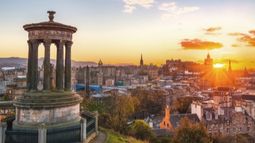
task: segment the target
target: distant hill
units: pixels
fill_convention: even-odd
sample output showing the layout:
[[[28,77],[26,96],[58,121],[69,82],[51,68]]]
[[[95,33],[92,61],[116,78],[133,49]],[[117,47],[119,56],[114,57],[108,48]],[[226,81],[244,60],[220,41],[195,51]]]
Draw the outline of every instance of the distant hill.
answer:
[[[26,67],[27,65],[27,58],[12,57],[9,57],[5,58],[0,58],[0,67],[11,67],[9,66],[18,67]],[[97,63],[92,61],[74,61],[73,59],[72,64],[72,66],[76,67],[85,66],[97,66]],[[43,63],[43,58],[39,58],[38,64],[40,67]],[[55,59],[51,59],[51,63],[55,65],[56,61]]]
[[[9,66],[18,67],[25,67],[27,64],[27,59],[25,58],[14,57],[10,57],[8,58],[0,58],[0,67],[11,67]]]

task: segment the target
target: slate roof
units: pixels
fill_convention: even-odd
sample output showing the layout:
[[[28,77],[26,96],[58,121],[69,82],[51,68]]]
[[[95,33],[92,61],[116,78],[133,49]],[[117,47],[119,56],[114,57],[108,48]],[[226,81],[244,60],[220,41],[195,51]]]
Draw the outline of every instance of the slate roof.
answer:
[[[255,101],[255,95],[242,95],[242,99],[245,100],[250,100]]]
[[[172,114],[170,117],[170,121],[173,127],[176,128],[178,127],[182,118],[186,117],[193,123],[198,123],[200,121],[197,115],[198,114]]]

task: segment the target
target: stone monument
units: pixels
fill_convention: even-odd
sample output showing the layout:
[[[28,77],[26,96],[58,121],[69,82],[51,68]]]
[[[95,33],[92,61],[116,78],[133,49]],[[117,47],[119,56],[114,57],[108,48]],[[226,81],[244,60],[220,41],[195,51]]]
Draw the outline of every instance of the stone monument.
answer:
[[[81,117],[80,116],[80,103],[82,99],[79,95],[71,91],[71,59],[72,35],[78,30],[75,27],[58,23],[54,21],[54,11],[48,11],[49,17],[49,21],[45,22],[29,24],[22,26],[28,33],[28,51],[27,86],[27,92],[22,96],[15,99],[14,104],[16,111],[16,116],[12,126],[14,130],[38,131],[42,126],[48,130],[54,131],[68,129],[76,126],[80,126]],[[44,69],[43,90],[38,90],[38,49],[40,44],[43,44],[45,52],[44,53]],[[55,86],[52,85],[51,75],[50,50],[52,44],[55,44],[57,49],[56,72]],[[61,138],[67,138],[67,136],[58,136]]]

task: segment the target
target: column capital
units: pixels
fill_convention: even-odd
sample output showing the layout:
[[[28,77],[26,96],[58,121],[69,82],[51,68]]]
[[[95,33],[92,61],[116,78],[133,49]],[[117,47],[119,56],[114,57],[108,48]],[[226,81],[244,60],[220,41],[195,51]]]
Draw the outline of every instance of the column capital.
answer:
[[[57,41],[58,44],[60,44],[64,45],[66,42],[67,41],[61,40]]]
[[[30,39],[29,41],[28,39],[29,43],[31,43],[36,46],[39,46],[39,44],[42,43],[38,40],[34,39]]]
[[[65,41],[63,40],[57,40],[59,41],[55,41],[54,43],[57,48],[60,46],[63,47],[65,45]]]
[[[66,41],[65,44],[66,47],[71,47],[73,43],[72,41]]]
[[[53,41],[49,39],[45,39],[44,38],[43,43],[45,47],[50,47],[50,46],[52,42]]]

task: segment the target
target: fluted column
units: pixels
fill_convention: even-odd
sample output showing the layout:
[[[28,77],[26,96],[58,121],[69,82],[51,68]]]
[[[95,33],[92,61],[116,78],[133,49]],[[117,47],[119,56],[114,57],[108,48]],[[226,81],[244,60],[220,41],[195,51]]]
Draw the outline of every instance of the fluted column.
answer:
[[[32,44],[32,55],[31,62],[32,60],[31,67],[31,77],[30,81],[31,80],[30,82],[32,91],[33,90],[37,90],[38,78],[38,47],[40,43],[39,41],[35,40],[31,40]]]
[[[71,88],[71,50],[72,42],[67,42],[65,45],[66,50],[65,53],[65,90],[70,90]]]
[[[44,55],[45,53],[44,58],[44,74],[43,89],[45,90],[49,90],[50,88],[50,75],[51,77],[50,68],[51,68],[50,65],[50,50],[51,40],[44,40],[44,44],[43,42],[45,50],[45,51]]]
[[[57,44],[57,57],[56,72],[56,86],[57,90],[63,90],[63,69],[64,71],[63,62],[63,50],[64,46],[63,48],[64,43],[63,41],[59,41]]]
[[[28,60],[27,65],[28,63],[27,68],[27,89],[30,90],[32,89],[31,79],[32,75],[31,71],[32,73],[32,56],[33,52],[32,48],[33,50],[32,43],[30,40],[27,41],[29,49],[28,54]]]

